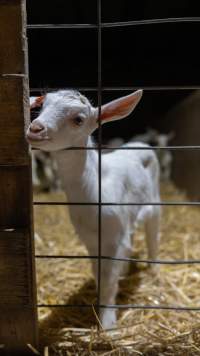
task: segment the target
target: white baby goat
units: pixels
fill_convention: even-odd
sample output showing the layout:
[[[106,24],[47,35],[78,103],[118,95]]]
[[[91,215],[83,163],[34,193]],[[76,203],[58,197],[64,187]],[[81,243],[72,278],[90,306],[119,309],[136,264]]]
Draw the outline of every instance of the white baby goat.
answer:
[[[157,158],[152,150],[144,149],[147,145],[140,143],[123,145],[127,147],[132,146],[143,148],[139,150],[117,150],[111,153],[102,155],[102,203],[133,203],[137,205],[102,205],[102,256],[129,257],[132,253],[132,237],[136,223],[141,220],[145,223],[147,239],[148,254],[150,259],[156,259],[159,236],[159,227],[160,207],[151,205],[143,206],[143,203],[159,202],[159,170]],[[32,122],[27,131],[27,140],[33,146],[42,150],[51,151],[57,161],[61,181],[69,202],[98,203],[98,155],[96,150],[63,150],[72,147],[92,147],[93,143],[90,135],[98,126],[98,109],[93,107],[86,97],[77,92],[69,90],[61,90],[32,100],[32,107],[41,106],[41,111],[37,119]],[[98,255],[98,205],[74,206],[70,204],[69,208],[72,221],[80,238],[85,244],[90,255]],[[126,262],[102,260],[101,273],[101,305],[111,305],[115,303],[117,294],[119,277],[126,266]],[[101,120],[102,124],[113,120],[117,120],[125,117],[131,113],[139,101],[143,92],[141,90],[101,106]],[[102,324],[105,328],[112,327],[116,321],[116,310],[102,307],[100,317]],[[97,281],[97,260],[93,265],[94,274]]]

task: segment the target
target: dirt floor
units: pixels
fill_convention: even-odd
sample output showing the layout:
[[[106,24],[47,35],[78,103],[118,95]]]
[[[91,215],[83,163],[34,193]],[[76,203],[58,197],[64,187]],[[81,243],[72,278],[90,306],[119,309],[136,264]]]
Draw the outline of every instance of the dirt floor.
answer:
[[[127,309],[119,312],[117,329],[106,332],[102,330],[98,331],[95,325],[97,321],[94,310],[72,308],[39,308],[40,334],[41,347],[49,346],[50,355],[181,355],[200,355],[200,312]],[[165,305],[175,305],[191,307],[200,307],[200,264],[182,265],[161,265],[158,273],[154,274],[146,264],[135,264],[131,266],[129,275],[120,279],[120,292],[116,302],[120,304]],[[37,259],[38,304],[60,304],[90,304],[95,303],[96,291],[89,260],[65,259],[57,260]],[[165,206],[162,210],[161,237],[159,254],[158,258],[163,260],[190,259],[200,259],[200,207],[182,206]],[[36,206],[34,210],[35,220],[35,242],[37,255],[87,255],[87,251],[78,239],[70,222],[67,208],[63,206]],[[184,193],[177,190],[172,183],[161,186],[162,197],[163,201],[186,201],[187,199]],[[143,230],[139,229],[134,240],[133,258],[147,258]],[[64,193],[45,193],[35,194],[35,200],[42,201],[65,200]]]

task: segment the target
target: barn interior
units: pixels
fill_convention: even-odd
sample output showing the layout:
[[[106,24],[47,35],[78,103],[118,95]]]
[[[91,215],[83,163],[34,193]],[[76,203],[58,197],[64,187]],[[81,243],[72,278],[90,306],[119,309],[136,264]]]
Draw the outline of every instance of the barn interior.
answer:
[[[102,1],[102,22],[106,23],[187,17],[187,21],[159,23],[141,23],[134,26],[102,28],[102,103],[106,102],[140,88],[144,88],[144,95],[140,104],[129,118],[103,126],[102,133],[103,144],[109,144],[111,139],[120,138],[127,141],[138,135],[146,133],[150,128],[165,134],[173,133],[169,146],[179,146],[176,150],[168,148],[172,156],[170,179],[161,183],[162,200],[168,202],[198,202],[200,195],[199,187],[200,175],[200,149],[193,147],[199,145],[200,81],[200,54],[197,43],[199,24],[198,20],[190,21],[191,17],[200,18],[200,4],[194,0],[158,1],[142,0],[138,3],[126,1]],[[101,339],[94,328],[95,314],[91,311],[80,311],[72,308],[57,310],[39,308],[39,314],[41,329],[41,343],[53,345],[52,354],[65,354],[66,348],[75,354],[83,354],[92,347],[91,355],[101,354],[99,350],[103,348],[102,354],[110,355],[116,353],[150,355],[164,354],[169,355],[200,355],[199,316],[198,312],[190,311],[130,310],[120,311],[118,329],[109,333],[102,332]],[[67,29],[59,28],[59,24],[95,24],[97,20],[97,3],[91,0],[74,2],[59,0],[55,3],[45,1],[27,0],[28,24],[53,24],[52,28],[28,28],[30,89],[33,96],[60,88],[70,88],[79,89],[90,99],[93,104],[97,106],[98,60],[98,46],[97,29],[89,27],[85,29]],[[122,280],[118,303],[179,305],[183,307],[199,307],[198,286],[200,275],[200,265],[162,265],[158,276],[152,276],[151,271],[144,265],[132,266],[130,274]],[[47,261],[39,259],[37,263],[39,304],[73,303],[80,304],[95,301],[95,288],[89,261],[75,260]],[[199,247],[199,228],[198,224],[200,213],[198,206],[164,206],[161,228],[161,241],[159,259],[168,260],[200,260]],[[79,241],[71,224],[66,207],[56,206],[35,206],[36,254],[50,254],[87,255],[86,249]],[[38,201],[66,200],[62,191],[53,191],[48,187],[49,192],[35,192],[34,199]],[[135,239],[133,257],[146,257],[142,230],[138,230]],[[95,139],[99,139],[96,132]]]

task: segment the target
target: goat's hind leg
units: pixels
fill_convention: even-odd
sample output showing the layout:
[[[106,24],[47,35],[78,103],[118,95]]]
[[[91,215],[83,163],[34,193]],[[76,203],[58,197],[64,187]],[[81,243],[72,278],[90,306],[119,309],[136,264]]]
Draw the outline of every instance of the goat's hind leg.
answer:
[[[159,234],[160,226],[160,219],[161,211],[160,206],[150,206],[145,217],[145,222],[146,238],[148,253],[148,258],[153,260],[157,258],[158,248],[159,248],[160,232]]]

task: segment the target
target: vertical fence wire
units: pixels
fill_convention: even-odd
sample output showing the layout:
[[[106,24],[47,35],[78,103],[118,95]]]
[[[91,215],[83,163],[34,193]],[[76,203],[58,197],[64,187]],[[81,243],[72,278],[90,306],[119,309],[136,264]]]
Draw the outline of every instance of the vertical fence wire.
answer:
[[[98,135],[98,271],[97,294],[98,316],[100,316],[101,293],[101,272],[102,262],[101,258],[102,248],[102,188],[102,149],[102,136],[101,115],[102,93],[102,41],[101,30],[102,32],[101,25],[101,0],[97,0],[97,22],[98,28],[97,32],[98,38],[98,130],[99,128]]]

